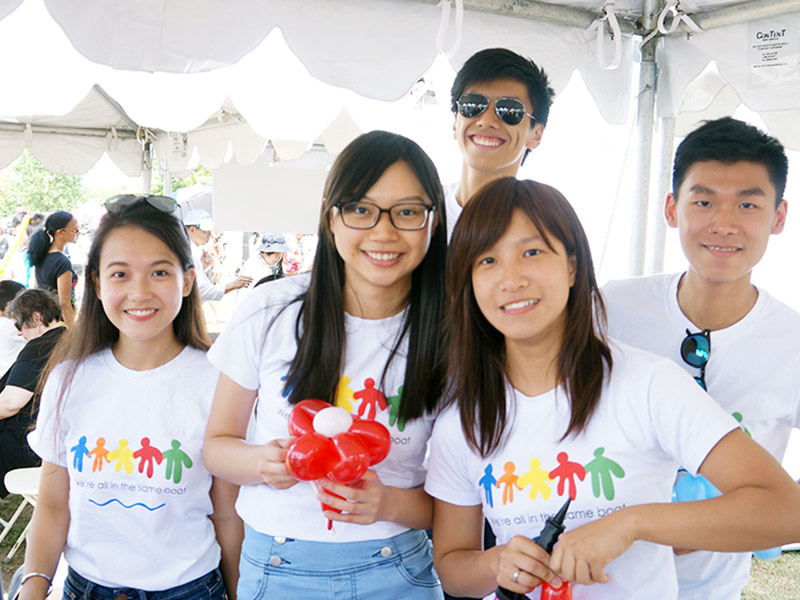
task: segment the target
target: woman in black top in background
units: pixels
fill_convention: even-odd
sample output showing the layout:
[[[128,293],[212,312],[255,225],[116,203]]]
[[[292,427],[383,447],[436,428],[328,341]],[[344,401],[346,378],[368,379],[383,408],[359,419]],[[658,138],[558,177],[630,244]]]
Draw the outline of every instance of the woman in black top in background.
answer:
[[[57,294],[65,324],[69,327],[74,323],[75,309],[74,289],[77,282],[77,276],[68,257],[64,253],[65,244],[76,241],[79,232],[77,221],[68,211],[58,211],[53,213],[46,219],[44,228],[31,237],[28,247],[29,264],[35,267],[37,288],[51,290]]]
[[[61,312],[58,300],[53,293],[39,289],[22,290],[6,307],[6,315],[13,320],[27,343],[20,352],[16,360],[0,379],[0,499],[8,494],[3,482],[6,473],[14,469],[39,465],[41,461],[31,450],[25,437],[37,419],[38,403],[34,398],[39,377],[57,343],[66,329],[60,325]]]

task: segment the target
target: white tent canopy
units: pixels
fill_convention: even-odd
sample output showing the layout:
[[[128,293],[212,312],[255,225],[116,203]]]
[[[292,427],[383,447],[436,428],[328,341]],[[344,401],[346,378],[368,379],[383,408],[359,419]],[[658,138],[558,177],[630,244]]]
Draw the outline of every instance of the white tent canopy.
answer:
[[[105,150],[126,174],[146,163],[151,149],[177,174],[191,168],[197,159],[214,167],[230,157],[243,164],[265,162],[265,157],[296,157],[316,143],[333,154],[357,132],[380,126],[367,116],[378,102],[384,111],[383,120],[399,127],[409,103],[390,103],[412,91],[421,76],[446,53],[454,69],[479,48],[505,46],[534,58],[548,73],[558,93],[577,69],[606,121],[624,124],[634,97],[639,144],[633,153],[640,182],[636,195],[630,271],[644,271],[644,238],[651,240],[649,269],[657,271],[661,242],[660,220],[650,215],[651,231],[645,236],[652,150],[656,145],[662,166],[654,170],[661,177],[655,196],[664,195],[664,166],[671,157],[673,138],[703,118],[731,113],[740,102],[759,112],[786,146],[800,149],[800,119],[793,118],[800,105],[800,0],[616,0],[615,4],[594,0],[535,2],[491,0],[347,0],[130,0],[126,2],[87,0],[0,0],[0,81],[4,82],[0,114],[9,116],[0,128],[0,167],[26,146],[53,170],[79,171]],[[434,75],[422,87],[435,92],[440,112],[448,110],[446,85]],[[60,158],[69,139],[75,140],[69,156]],[[19,117],[32,114],[64,117]]]

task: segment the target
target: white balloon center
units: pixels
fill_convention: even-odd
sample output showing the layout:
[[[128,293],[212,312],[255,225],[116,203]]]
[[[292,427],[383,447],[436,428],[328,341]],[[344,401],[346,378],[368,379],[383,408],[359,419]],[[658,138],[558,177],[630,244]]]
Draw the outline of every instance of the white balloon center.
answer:
[[[313,420],[313,427],[316,432],[324,436],[329,438],[341,433],[348,431],[353,421],[353,419],[349,412],[340,407],[330,407],[322,410],[317,413]]]

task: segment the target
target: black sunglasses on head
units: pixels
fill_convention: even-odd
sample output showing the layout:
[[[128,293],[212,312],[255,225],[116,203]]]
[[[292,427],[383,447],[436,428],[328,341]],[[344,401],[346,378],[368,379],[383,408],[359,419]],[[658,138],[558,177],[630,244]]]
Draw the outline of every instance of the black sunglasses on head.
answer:
[[[696,333],[692,333],[687,329],[686,336],[681,343],[681,356],[684,361],[691,366],[700,369],[700,375],[693,378],[705,390],[707,390],[705,379],[705,369],[710,357],[710,330],[706,329],[701,332]]]
[[[498,117],[503,120],[506,124],[514,126],[522,122],[525,116],[529,116],[532,120],[532,123],[536,121],[535,117],[526,111],[523,103],[520,99],[513,97],[502,97],[494,100],[495,111]],[[459,115],[469,119],[477,117],[487,110],[491,102],[489,98],[481,94],[471,92],[463,94],[456,103]]]
[[[172,198],[168,196],[156,195],[139,195],[128,194],[124,195],[117,195],[110,198],[103,204],[108,212],[113,214],[121,212],[125,208],[139,202],[144,202],[161,212],[172,213],[178,208],[177,202]]]

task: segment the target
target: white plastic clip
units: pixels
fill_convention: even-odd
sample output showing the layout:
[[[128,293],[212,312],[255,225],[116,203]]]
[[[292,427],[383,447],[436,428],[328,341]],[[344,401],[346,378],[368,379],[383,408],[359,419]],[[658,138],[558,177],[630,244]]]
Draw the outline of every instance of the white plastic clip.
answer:
[[[454,57],[460,48],[462,36],[463,16],[464,13],[463,0],[442,0],[440,3],[442,10],[439,27],[436,40],[436,49],[437,53],[443,53],[447,59]],[[450,15],[450,8],[453,1],[455,2],[455,25],[456,31],[455,40],[451,48],[446,51],[444,49],[444,40],[448,27]]]
[[[614,70],[618,68],[621,62],[622,46],[622,37],[620,27],[614,11],[614,3],[610,3],[604,6],[603,12],[603,16],[598,18],[589,29],[596,28],[596,49],[598,62],[601,68],[605,70]],[[611,31],[611,38],[614,48],[613,57],[610,62],[606,60],[606,56],[604,47],[605,27],[603,23],[607,21]]]

